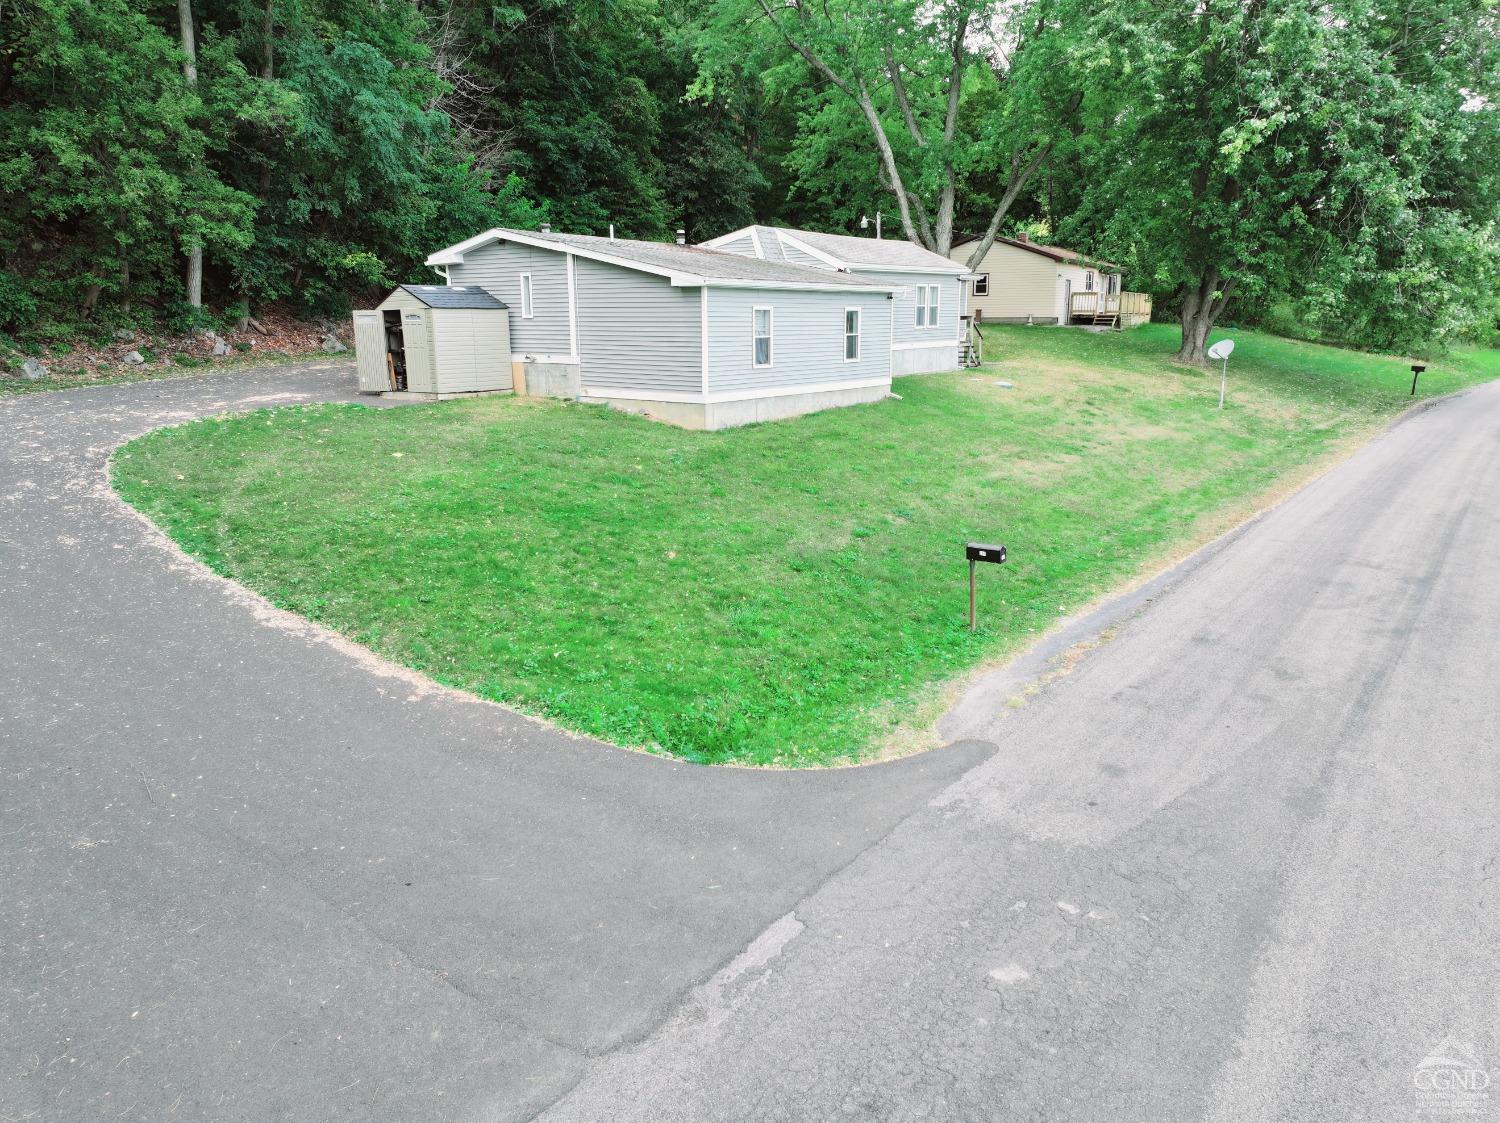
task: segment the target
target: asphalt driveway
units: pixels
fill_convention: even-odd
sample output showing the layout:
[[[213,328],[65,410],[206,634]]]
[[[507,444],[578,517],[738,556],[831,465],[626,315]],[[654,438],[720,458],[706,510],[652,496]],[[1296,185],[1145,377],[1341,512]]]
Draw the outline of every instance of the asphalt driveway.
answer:
[[[879,767],[811,774],[701,768],[614,749],[437,688],[276,610],[183,557],[108,488],[105,462],[119,443],[157,427],[224,411],[356,397],[352,363],[328,362],[0,399],[0,858],[0,1119],[231,1119],[526,1118],[567,1092],[598,1057],[653,1030],[683,997],[859,853],[986,754],[978,742]]]

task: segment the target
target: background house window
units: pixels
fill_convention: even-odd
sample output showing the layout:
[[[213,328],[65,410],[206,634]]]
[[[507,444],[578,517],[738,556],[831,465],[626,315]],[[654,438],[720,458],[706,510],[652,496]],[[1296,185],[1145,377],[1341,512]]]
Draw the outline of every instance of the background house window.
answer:
[[[1119,294],[1120,275],[1116,274],[1110,274],[1106,276],[1107,288],[1107,292],[1112,295]]]
[[[772,310],[767,307],[757,307],[752,310],[753,340],[752,357],[754,367],[769,367],[772,363]]]
[[[989,274],[985,273],[978,276],[973,283],[973,296],[987,296],[989,293]]]
[[[916,292],[917,299],[915,323],[917,327],[930,327],[937,326],[939,314],[939,285],[918,285]]]
[[[524,272],[520,277],[521,301],[521,313],[523,318],[533,318],[532,275]]]
[[[845,333],[844,356],[846,361],[857,361],[860,357],[860,335],[861,313],[859,309],[846,309],[845,314],[845,322],[844,329]]]
[[[1086,271],[1085,276],[1085,291],[1095,291],[1095,274],[1091,271]]]

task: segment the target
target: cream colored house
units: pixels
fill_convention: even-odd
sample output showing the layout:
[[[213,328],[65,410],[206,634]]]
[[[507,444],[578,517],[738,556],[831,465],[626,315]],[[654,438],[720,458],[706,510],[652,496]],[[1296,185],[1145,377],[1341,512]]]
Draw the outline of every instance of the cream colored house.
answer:
[[[1093,260],[1076,251],[1034,243],[1023,234],[1015,238],[997,238],[981,263],[972,270],[976,279],[969,281],[971,310],[984,322],[1053,324],[1068,323],[1070,307],[1076,322],[1086,308],[1090,323],[1096,309],[1118,309],[1122,275],[1117,265]],[[957,240],[949,253],[952,260],[965,264],[978,237]],[[1095,294],[1076,299],[1074,294]],[[1150,319],[1148,302],[1144,319]],[[1135,313],[1132,322],[1143,322]]]

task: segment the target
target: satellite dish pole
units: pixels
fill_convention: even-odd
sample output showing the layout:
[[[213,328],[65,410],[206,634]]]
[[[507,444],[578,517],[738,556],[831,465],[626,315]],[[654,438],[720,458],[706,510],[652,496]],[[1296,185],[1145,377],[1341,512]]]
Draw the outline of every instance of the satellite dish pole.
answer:
[[[1218,409],[1222,410],[1224,406],[1227,377],[1227,360],[1235,346],[1234,341],[1226,339],[1220,341],[1208,349],[1208,357],[1222,360],[1221,373],[1221,385]]]

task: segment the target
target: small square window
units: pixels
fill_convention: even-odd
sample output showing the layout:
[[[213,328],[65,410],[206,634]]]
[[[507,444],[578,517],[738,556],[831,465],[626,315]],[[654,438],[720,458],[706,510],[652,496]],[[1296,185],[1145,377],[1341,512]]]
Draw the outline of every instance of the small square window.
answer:
[[[988,273],[977,276],[973,283],[973,296],[985,296],[989,295],[989,287],[990,279]]]

